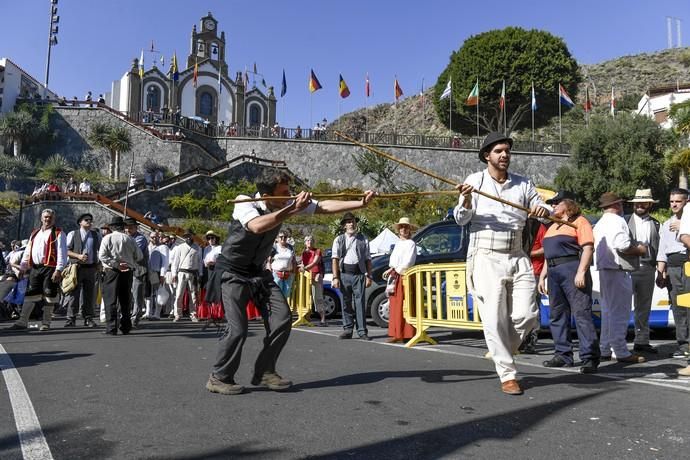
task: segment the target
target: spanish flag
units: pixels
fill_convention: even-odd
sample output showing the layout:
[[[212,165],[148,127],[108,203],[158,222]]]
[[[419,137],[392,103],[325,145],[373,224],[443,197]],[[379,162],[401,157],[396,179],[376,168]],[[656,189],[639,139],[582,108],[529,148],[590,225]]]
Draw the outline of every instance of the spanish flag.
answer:
[[[312,93],[322,88],[322,87],[313,70],[312,68],[310,75],[309,84],[309,91]]]
[[[341,98],[346,98],[350,95],[350,91],[347,85],[342,76],[343,75],[339,75],[339,93]]]
[[[395,100],[397,101],[403,94],[403,92],[398,82],[397,78],[396,77],[394,84],[394,90]]]

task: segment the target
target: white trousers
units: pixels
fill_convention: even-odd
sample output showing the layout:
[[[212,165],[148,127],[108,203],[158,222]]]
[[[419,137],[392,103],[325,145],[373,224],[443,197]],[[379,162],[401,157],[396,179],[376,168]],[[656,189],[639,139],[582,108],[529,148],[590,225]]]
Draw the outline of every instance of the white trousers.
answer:
[[[515,379],[517,372],[513,356],[517,351],[525,336],[536,327],[539,310],[536,301],[536,283],[530,259],[523,252],[505,253],[482,249],[477,249],[467,261],[467,276],[468,286],[473,297],[473,305],[479,312],[482,321],[485,339],[492,356],[497,374],[502,382]]]
[[[181,316],[183,305],[182,305],[184,293],[186,289],[189,291],[189,306],[190,314],[196,314],[197,294],[197,285],[196,278],[192,274],[184,272],[177,272],[177,280],[176,293],[174,307],[174,315],[176,318]]]
[[[599,279],[601,298],[601,326],[600,343],[601,357],[608,357],[613,355],[617,358],[624,358],[632,355],[627,347],[626,336],[631,313],[631,300],[633,291],[631,274],[621,270],[599,270]]]

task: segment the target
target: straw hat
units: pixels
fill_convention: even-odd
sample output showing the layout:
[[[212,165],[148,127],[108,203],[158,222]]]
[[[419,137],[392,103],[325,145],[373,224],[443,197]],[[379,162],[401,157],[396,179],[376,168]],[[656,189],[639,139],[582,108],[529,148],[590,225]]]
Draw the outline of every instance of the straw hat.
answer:
[[[398,223],[393,224],[392,228],[393,227],[397,233],[397,230],[398,232],[401,225],[405,225],[409,226],[411,231],[416,231],[418,228],[418,226],[410,222],[410,219],[407,217],[401,217],[398,222]]]
[[[654,200],[652,194],[651,189],[636,189],[635,195],[633,199],[628,201],[630,203],[658,203],[658,200]]]
[[[210,237],[214,237],[217,239],[219,239],[219,236],[212,230],[210,230],[205,233],[205,238],[207,239]]]

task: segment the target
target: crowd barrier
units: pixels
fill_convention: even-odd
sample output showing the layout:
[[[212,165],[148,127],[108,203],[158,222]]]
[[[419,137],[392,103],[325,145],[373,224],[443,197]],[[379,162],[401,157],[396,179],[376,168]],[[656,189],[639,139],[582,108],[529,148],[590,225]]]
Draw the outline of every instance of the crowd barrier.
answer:
[[[431,327],[438,327],[456,329],[480,330],[483,328],[478,312],[472,308],[468,299],[466,280],[466,263],[447,263],[443,264],[425,264],[412,267],[406,271],[402,281],[404,293],[403,314],[407,322],[416,327],[416,335],[406,343],[404,347],[412,347],[421,342],[426,342],[433,345],[437,343],[426,332]]]
[[[690,308],[690,293],[684,293],[686,294],[681,294],[676,297],[676,301],[677,305],[681,307]],[[690,262],[685,262],[684,267],[683,265],[684,273],[685,277],[690,277]]]
[[[292,323],[293,327],[298,326],[314,326],[310,320],[312,309],[311,276],[311,272],[298,272],[295,276],[290,297],[288,303],[292,311],[298,318]]]

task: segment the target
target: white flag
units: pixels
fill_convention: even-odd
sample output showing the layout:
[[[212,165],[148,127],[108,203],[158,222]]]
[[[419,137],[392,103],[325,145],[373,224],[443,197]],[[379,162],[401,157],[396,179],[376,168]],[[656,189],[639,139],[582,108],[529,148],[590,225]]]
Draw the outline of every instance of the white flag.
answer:
[[[440,97],[441,100],[446,98],[450,96],[451,95],[452,79],[452,78],[448,81],[447,85],[442,94]]]

